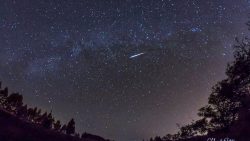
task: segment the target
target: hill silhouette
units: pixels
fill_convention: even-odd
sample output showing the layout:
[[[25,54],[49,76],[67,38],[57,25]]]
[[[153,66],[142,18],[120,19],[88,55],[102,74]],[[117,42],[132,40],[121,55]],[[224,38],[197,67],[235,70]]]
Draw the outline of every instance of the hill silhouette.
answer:
[[[1,89],[1,81],[0,84],[0,141],[110,141],[99,136],[87,133],[83,133],[80,137],[80,134],[75,132],[75,123],[73,118],[68,123],[62,126],[59,120],[56,121],[51,112],[49,114],[46,112],[42,114],[41,109],[36,108],[27,108],[27,105],[23,105],[23,97],[18,93],[13,93],[9,95],[8,92],[8,88]]]

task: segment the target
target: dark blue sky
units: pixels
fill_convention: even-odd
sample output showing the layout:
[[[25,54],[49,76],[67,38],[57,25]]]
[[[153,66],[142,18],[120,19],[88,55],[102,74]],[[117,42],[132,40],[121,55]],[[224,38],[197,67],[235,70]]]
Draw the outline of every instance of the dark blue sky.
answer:
[[[196,113],[198,108],[202,106],[207,102],[207,98],[213,84],[224,77],[226,63],[232,59],[232,45],[236,36],[242,36],[247,30],[245,24],[248,20],[250,4],[248,0],[121,0],[66,0],[62,1],[36,0],[0,0],[0,80],[13,91],[17,91],[24,95],[25,102],[32,106],[37,106],[48,111],[52,110],[55,117],[63,121],[67,121],[72,117],[76,118],[77,129],[80,133],[84,131],[120,141],[139,141],[157,135],[163,135],[177,131],[176,123],[185,124],[197,118]]]

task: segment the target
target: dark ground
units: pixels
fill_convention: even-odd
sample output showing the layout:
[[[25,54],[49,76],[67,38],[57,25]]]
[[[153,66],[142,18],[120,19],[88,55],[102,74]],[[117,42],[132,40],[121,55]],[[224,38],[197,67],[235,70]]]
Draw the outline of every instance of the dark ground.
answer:
[[[79,139],[79,138],[63,134],[52,130],[48,130],[31,123],[21,120],[7,112],[3,110],[0,110],[0,141],[108,141],[99,136],[88,134],[85,135],[84,139]],[[198,137],[194,137],[189,139],[181,140],[179,141],[250,141],[250,110],[246,110],[248,111],[244,111],[244,116],[238,121],[233,124],[228,131],[218,131],[205,136]],[[216,139],[217,140],[212,140],[212,139]]]

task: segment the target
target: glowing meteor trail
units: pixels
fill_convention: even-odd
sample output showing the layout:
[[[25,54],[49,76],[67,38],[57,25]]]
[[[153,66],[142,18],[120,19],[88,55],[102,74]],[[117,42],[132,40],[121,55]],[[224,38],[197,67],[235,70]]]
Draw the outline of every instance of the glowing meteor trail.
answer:
[[[142,55],[146,53],[138,53],[140,54],[136,54],[129,57],[131,59]]]

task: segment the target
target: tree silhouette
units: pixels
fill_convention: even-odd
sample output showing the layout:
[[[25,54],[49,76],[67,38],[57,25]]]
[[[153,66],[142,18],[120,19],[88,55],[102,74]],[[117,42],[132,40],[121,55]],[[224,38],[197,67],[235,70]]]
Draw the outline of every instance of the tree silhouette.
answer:
[[[5,108],[6,104],[6,100],[8,96],[8,88],[7,87],[2,90],[0,87],[0,104],[3,105],[1,106]]]
[[[58,131],[61,129],[61,123],[58,119],[56,123],[54,123],[54,128],[57,132]]]
[[[17,110],[17,116],[21,117],[26,118],[28,114],[27,105],[23,105],[25,106],[20,106]]]
[[[68,124],[66,130],[66,134],[70,135],[75,133],[75,123],[74,119],[71,119]]]
[[[171,141],[173,137],[173,135],[169,134],[168,134],[162,138],[164,139],[162,140],[167,141]]]
[[[28,112],[29,111],[30,120],[33,122],[37,121],[36,120],[37,114],[37,107],[33,108],[29,108]]]
[[[39,123],[40,122],[39,119],[42,115],[40,114],[42,113],[41,109],[37,110],[34,109],[33,114],[33,120],[35,123]]]
[[[172,138],[173,140],[177,140],[180,139],[180,132],[179,132],[175,134],[174,134]]]
[[[236,39],[236,44],[234,47],[234,61],[228,64],[226,71],[226,79],[220,81],[212,88],[212,92],[208,99],[208,104],[203,107],[199,109],[198,115],[201,119],[182,127],[180,127],[180,131],[176,134],[173,135],[169,134],[162,138],[165,140],[174,140],[190,138],[197,135],[203,135],[212,133],[217,131],[228,132],[230,129],[231,125],[239,120],[243,121],[250,117],[249,108],[250,110],[250,39],[246,38],[241,39],[243,40]],[[250,25],[250,22],[247,24]]]
[[[60,131],[63,133],[66,133],[67,125],[64,124],[61,129]]]
[[[37,115],[40,116],[42,112],[40,108],[37,112]]]
[[[162,141],[161,137],[157,136],[154,138],[154,141]]]
[[[50,112],[47,116],[43,116],[42,126],[47,129],[52,129],[53,124],[54,120],[51,113]]]
[[[186,139],[184,138],[189,138],[195,135],[195,131],[193,130],[192,125],[187,125],[180,128],[180,137]]]
[[[8,89],[7,87],[3,89],[2,88],[1,81],[0,84],[0,110],[6,110],[3,112],[8,112],[17,117],[28,122],[34,123],[44,128],[49,130],[53,129],[56,131],[69,135],[74,135],[78,139],[80,135],[77,133],[75,133],[75,123],[74,118],[70,120],[66,126],[64,123],[63,127],[58,119],[55,123],[55,120],[52,115],[52,110],[49,114],[46,112],[42,113],[41,109],[36,108],[38,107],[32,108],[28,108],[28,106],[27,105],[23,105],[23,96],[18,93],[13,93],[10,95],[8,95]]]
[[[237,45],[235,45],[235,50],[234,55],[235,61],[228,65],[226,72],[228,78],[219,82],[213,87],[212,92],[209,98],[208,105],[200,109],[198,115],[206,119],[209,119],[209,132],[214,131],[220,129],[227,130],[232,123],[237,120],[239,114],[239,110],[250,104],[243,101],[249,97],[250,63],[250,47],[249,40],[246,38],[240,41],[237,38]]]
[[[23,96],[18,93],[14,93],[10,95],[9,95],[6,100],[7,109],[14,111],[18,108],[22,106],[23,102],[22,103],[23,99]]]

